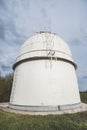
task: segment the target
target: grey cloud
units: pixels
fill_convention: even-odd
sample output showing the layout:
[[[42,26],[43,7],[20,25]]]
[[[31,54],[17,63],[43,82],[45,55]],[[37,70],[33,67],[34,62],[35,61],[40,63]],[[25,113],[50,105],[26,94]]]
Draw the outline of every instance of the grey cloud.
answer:
[[[84,46],[86,46],[87,44],[87,34],[84,28],[82,29],[83,31],[78,32],[79,34],[73,37],[72,35],[72,39],[70,39],[69,43],[73,46],[81,46],[79,45]]]
[[[13,65],[11,61],[9,62],[10,61],[5,61],[8,63],[6,63],[2,61],[0,63],[0,71],[3,77],[4,76],[7,74],[11,73],[12,71],[12,65]],[[3,74],[3,72],[4,72],[4,73]]]
[[[9,66],[8,66],[2,65],[1,67],[4,71],[8,71],[12,68]]]
[[[3,39],[5,38],[5,30],[4,25],[2,20],[0,18],[0,38]]]
[[[74,45],[75,46],[79,46],[80,44],[80,43],[79,39],[75,38],[71,40],[70,41],[69,43],[73,46]]]
[[[13,44],[17,44],[13,42],[17,39],[19,39],[20,42],[20,39],[23,39],[23,35],[20,34],[22,33],[18,33],[18,29],[17,29],[15,24],[16,14],[15,16],[14,14],[14,10],[11,11],[10,9],[9,11],[9,7],[13,6],[13,5],[15,1],[16,0],[12,0],[11,2],[8,0],[8,2],[7,2],[3,0],[0,1],[1,3],[2,10],[1,8],[0,11],[0,37],[4,42],[5,40],[6,44],[11,44],[9,43]],[[5,10],[4,8],[5,4],[7,6],[8,10]],[[20,1],[19,3],[22,4],[20,3],[24,3]],[[12,16],[14,15],[15,17]]]
[[[16,34],[15,31],[14,26],[11,26],[11,23],[10,23],[6,25],[2,19],[0,19],[0,37],[2,40],[6,40],[5,34],[6,36],[7,31],[10,31],[14,33],[14,36]],[[4,18],[4,20],[5,20],[5,19]]]
[[[44,18],[48,16],[47,15],[45,8],[43,8],[42,7],[41,12]]]
[[[82,77],[83,79],[87,79],[87,75]]]
[[[5,0],[0,0],[0,8],[5,8],[6,10],[6,7]]]

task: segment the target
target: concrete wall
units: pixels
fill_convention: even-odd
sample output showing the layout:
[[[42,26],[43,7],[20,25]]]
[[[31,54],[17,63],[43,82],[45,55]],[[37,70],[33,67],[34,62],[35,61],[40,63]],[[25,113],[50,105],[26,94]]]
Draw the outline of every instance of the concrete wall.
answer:
[[[10,103],[13,104],[18,105],[22,105],[27,106],[25,105],[32,106],[55,106],[62,105],[75,104],[80,102],[79,92],[78,87],[75,70],[74,66],[71,64],[63,61],[57,60],[40,60],[38,61],[31,61],[23,63],[16,67],[14,75],[13,89],[12,91]]]

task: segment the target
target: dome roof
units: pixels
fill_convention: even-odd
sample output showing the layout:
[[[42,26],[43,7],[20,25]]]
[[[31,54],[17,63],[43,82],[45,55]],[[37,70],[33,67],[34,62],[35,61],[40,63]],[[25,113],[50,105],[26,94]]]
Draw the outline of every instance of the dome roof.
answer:
[[[53,34],[49,32],[41,32],[37,33],[26,41],[22,46],[20,51],[20,55],[27,52],[35,50],[39,50],[48,49],[56,50],[67,54],[71,56],[71,53],[69,48],[65,42],[59,37],[55,34]]]
[[[65,59],[66,60],[73,62],[73,60],[71,52],[68,46],[60,37],[55,34],[48,32],[41,32],[43,31],[36,33],[35,35],[30,38],[25,42],[24,43],[21,47],[19,54],[19,55],[16,62],[18,62],[25,59],[35,57],[53,57],[57,58],[56,57]]]

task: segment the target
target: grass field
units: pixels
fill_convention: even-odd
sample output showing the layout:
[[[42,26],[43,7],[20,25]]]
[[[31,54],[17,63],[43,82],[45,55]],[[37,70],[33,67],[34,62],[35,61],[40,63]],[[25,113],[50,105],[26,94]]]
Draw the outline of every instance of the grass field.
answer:
[[[0,112],[0,130],[87,130],[87,110],[86,112],[82,112],[74,114],[70,114],[56,115],[40,116],[35,116],[14,114],[1,111]],[[87,103],[87,93],[81,93],[81,97],[82,101]]]

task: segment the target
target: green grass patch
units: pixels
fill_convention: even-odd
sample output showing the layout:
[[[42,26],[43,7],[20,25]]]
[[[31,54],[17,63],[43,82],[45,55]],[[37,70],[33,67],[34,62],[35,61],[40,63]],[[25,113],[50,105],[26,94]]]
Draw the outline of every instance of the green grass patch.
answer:
[[[0,111],[0,130],[87,130],[87,112],[83,112],[74,114],[70,114],[56,115],[49,115],[45,116],[37,115],[39,116],[24,115],[14,114],[6,112]]]
[[[37,115],[39,116],[24,115],[16,114],[5,112],[0,110],[0,130],[87,130],[87,110],[86,112],[82,112],[74,114],[70,114],[56,115],[49,115],[45,116]],[[82,102],[87,103],[87,92],[83,92],[79,95],[81,95],[81,98]]]

